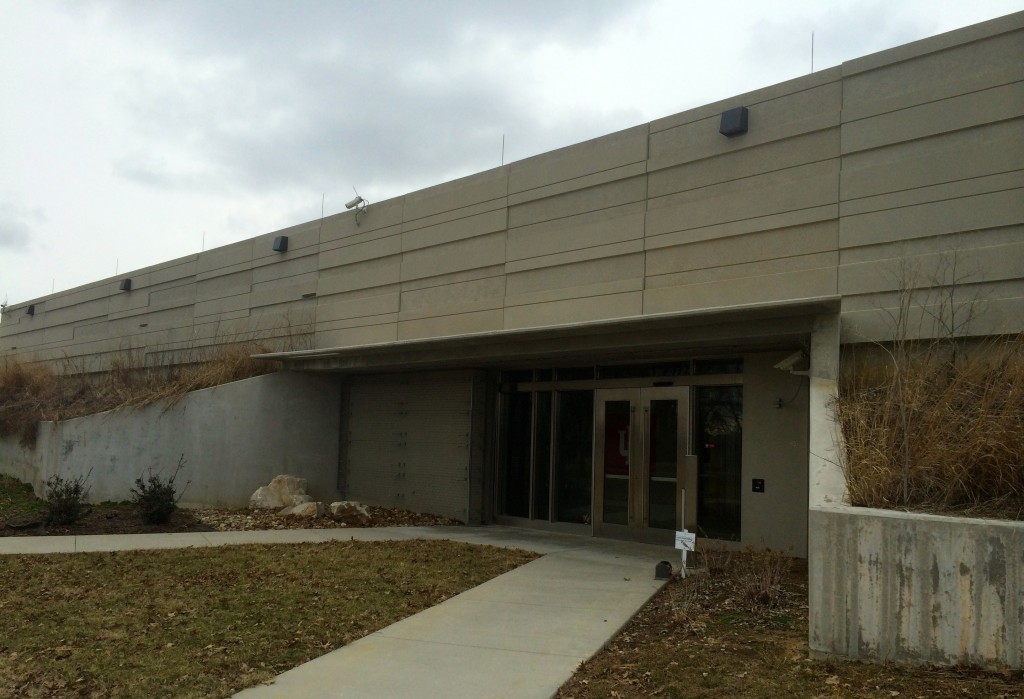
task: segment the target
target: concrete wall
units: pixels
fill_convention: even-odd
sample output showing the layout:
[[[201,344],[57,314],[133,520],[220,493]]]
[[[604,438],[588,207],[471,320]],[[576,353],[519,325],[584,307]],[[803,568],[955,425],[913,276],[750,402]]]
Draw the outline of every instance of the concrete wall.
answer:
[[[808,448],[808,378],[775,369],[774,365],[790,355],[789,351],[774,353],[758,353],[744,355],[743,390],[743,460],[741,490],[741,542],[744,546],[767,547],[802,558],[807,556]],[[764,493],[752,492],[751,479],[765,479]],[[781,408],[775,407],[777,399],[783,403]]]
[[[890,338],[893,326],[887,314],[897,307],[899,286],[923,287],[914,305],[934,306],[952,299],[964,312],[974,299],[978,316],[969,331],[973,334],[1020,332],[1024,309],[1024,170],[1024,17],[1021,13],[844,63],[842,67],[842,103],[839,241],[839,292],[843,298],[843,342]],[[924,316],[924,335],[935,325]],[[913,335],[922,312],[914,311]]]
[[[393,341],[842,295],[843,342],[881,339],[893,332],[888,317],[900,283],[919,283],[925,305],[946,298],[954,280],[960,301],[983,297],[984,309],[972,333],[1024,331],[1024,12],[848,62],[843,65],[373,205],[363,216],[345,213],[122,275],[132,279],[132,291],[119,293],[115,277],[7,308],[0,324],[0,351],[36,360],[71,361],[77,367],[100,368],[117,352],[135,351],[151,363],[186,360],[199,348],[238,339],[261,338],[273,349],[347,347]],[[750,109],[750,132],[731,138],[718,134],[720,112],[742,104]],[[288,252],[274,253],[270,247],[275,235],[289,236]],[[901,261],[918,275],[902,274]]]
[[[475,388],[482,384],[482,377],[472,371],[357,376],[348,381],[343,391],[342,410],[343,435],[339,485],[343,497],[375,505],[392,506],[453,517],[466,522],[480,522],[481,485],[476,483],[473,492],[477,507],[471,507],[470,471],[474,458],[479,469],[483,454],[474,454],[473,433],[473,400]]]
[[[186,463],[177,482],[191,481],[183,495],[182,504],[243,507],[255,489],[282,472],[308,479],[308,491],[316,500],[334,500],[339,438],[340,390],[337,378],[285,373],[271,374],[191,393],[176,403],[104,413],[57,423],[42,423],[36,450],[23,450],[10,440],[0,443],[0,470],[33,484],[37,494],[43,495],[45,481],[54,474],[69,479],[92,471],[88,481],[91,501],[128,500],[135,479],[151,470],[169,477],[182,454]]]
[[[1024,523],[924,515],[859,508],[811,508],[810,519],[809,589],[810,593],[810,646],[812,653],[878,661],[903,661],[946,665],[965,664],[993,668],[1024,668]]]

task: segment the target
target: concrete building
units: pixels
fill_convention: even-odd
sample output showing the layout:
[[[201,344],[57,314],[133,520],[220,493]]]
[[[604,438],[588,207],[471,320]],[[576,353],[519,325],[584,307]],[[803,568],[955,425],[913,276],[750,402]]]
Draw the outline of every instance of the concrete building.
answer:
[[[1024,332],[1024,12],[850,61],[822,71],[390,200],[8,307],[0,325],[0,350],[28,361],[69,360],[87,370],[102,370],[118,353],[135,352],[151,364],[186,361],[202,348],[258,337],[289,370],[306,374],[295,394],[278,378],[274,395],[288,404],[276,427],[288,433],[312,415],[320,438],[295,444],[293,453],[324,499],[350,498],[464,518],[666,542],[681,524],[718,541],[770,546],[806,556],[809,507],[842,502],[844,490],[828,403],[834,392],[840,348],[890,339],[901,287],[916,287],[923,307],[941,297],[984,299],[970,335]],[[231,463],[232,449],[219,449],[217,464],[190,453],[193,482],[207,471],[282,470],[277,450],[246,451],[246,462]],[[203,429],[218,431],[215,417]]]

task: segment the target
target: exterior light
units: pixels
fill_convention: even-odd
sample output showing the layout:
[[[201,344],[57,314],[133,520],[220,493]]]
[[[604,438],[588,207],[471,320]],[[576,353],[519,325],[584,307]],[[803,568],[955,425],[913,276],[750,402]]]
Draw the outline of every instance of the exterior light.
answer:
[[[748,111],[746,107],[737,107],[722,112],[720,122],[720,133],[728,137],[739,135],[747,132],[748,128]]]

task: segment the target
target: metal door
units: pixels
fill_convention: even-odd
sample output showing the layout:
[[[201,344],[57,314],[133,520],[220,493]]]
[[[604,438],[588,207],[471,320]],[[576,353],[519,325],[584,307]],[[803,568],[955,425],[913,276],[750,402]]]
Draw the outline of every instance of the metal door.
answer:
[[[655,541],[667,541],[675,529],[680,529],[682,505],[680,491],[687,479],[689,444],[689,387],[654,387],[650,388],[604,389],[595,391],[595,417],[594,524],[595,534]]]

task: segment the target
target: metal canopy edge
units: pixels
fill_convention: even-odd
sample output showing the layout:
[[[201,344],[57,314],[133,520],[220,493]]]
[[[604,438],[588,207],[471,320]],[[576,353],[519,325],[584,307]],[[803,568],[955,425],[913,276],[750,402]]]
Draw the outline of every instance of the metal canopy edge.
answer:
[[[345,369],[393,366],[438,366],[482,360],[494,361],[504,357],[541,357],[585,351],[588,346],[580,342],[592,338],[605,338],[608,344],[602,348],[613,352],[617,348],[626,351],[635,344],[637,334],[671,330],[676,332],[699,328],[707,330],[711,335],[696,343],[696,347],[715,337],[736,340],[748,329],[752,338],[776,336],[790,338],[803,332],[798,328],[777,325],[774,330],[757,332],[753,326],[736,329],[736,323],[804,318],[837,313],[840,309],[840,296],[822,296],[788,301],[722,307],[517,329],[500,330],[331,348],[254,354],[253,358],[283,361],[298,368]],[[663,343],[656,341],[645,346],[655,349],[660,345],[677,347],[685,345],[685,341],[677,336]],[[536,343],[561,342],[556,349],[533,348]],[[443,356],[425,356],[442,351]]]

